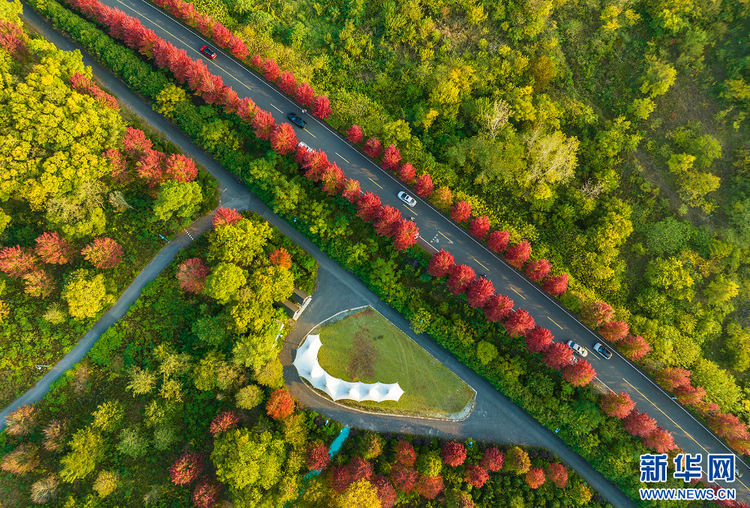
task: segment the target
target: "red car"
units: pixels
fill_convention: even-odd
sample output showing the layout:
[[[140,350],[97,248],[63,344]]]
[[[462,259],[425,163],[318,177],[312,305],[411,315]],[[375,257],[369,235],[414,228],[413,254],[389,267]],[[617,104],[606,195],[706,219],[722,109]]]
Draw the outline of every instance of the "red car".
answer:
[[[200,52],[212,60],[216,58],[217,54],[211,49],[207,46],[205,45],[200,48]]]

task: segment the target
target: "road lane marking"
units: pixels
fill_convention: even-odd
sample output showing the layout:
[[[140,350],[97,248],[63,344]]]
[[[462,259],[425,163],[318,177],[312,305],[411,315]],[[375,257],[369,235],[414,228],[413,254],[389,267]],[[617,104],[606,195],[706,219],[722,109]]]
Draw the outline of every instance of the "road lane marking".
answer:
[[[369,180],[380,188],[382,189],[383,187],[379,185],[376,181],[371,178],[369,178]]]
[[[305,131],[314,138],[317,139],[317,137],[309,131],[306,128]]]
[[[474,261],[486,270],[489,271],[489,269],[475,258],[474,257]]]
[[[691,434],[686,431],[666,413],[635,387],[624,378],[623,379],[625,382],[658,410],[665,416],[678,428],[684,433],[707,453],[709,453]]]
[[[416,216],[418,216],[418,214],[417,213],[413,211],[413,209],[404,204],[402,204],[410,213]]]
[[[509,288],[513,291],[523,299],[525,300],[526,298],[514,288],[513,287]]]
[[[557,328],[563,329],[563,327],[561,326],[553,320],[552,319],[548,317],[549,320],[557,326],[559,327]]]
[[[347,160],[337,152],[333,152],[337,155],[343,160],[347,163],[351,163]]]
[[[283,111],[277,107],[273,104],[271,103],[270,105],[275,109],[281,113],[283,114]]]
[[[439,230],[438,233],[442,236],[448,241],[452,244],[453,244],[453,241],[451,240],[441,232]]]

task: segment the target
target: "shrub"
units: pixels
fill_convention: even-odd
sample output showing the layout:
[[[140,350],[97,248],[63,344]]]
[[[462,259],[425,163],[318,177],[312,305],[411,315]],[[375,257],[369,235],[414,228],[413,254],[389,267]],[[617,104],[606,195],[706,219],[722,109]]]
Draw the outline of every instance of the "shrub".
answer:
[[[466,458],[466,450],[463,444],[451,441],[444,445],[441,452],[441,456],[445,464],[454,468],[463,464]]]

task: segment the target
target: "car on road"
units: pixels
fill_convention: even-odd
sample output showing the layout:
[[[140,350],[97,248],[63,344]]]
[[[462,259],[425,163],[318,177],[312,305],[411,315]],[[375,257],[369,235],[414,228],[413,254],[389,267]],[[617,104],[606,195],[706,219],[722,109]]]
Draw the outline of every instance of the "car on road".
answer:
[[[588,354],[588,350],[582,346],[571,340],[568,340],[566,343],[572,350],[582,357],[586,357]]]
[[[293,112],[288,114],[288,118],[292,123],[301,128],[304,129],[306,125],[306,122],[295,113]]]
[[[200,52],[210,59],[215,59],[217,55],[212,49],[205,45],[200,48]]]
[[[407,221],[408,220],[412,222],[415,223],[416,223],[416,221],[415,217],[408,217]]]
[[[313,152],[315,150],[308,145],[304,142],[299,142],[298,145],[299,147],[303,147],[304,148],[309,152]]]
[[[610,359],[612,356],[612,352],[602,344],[598,342],[592,348],[601,356],[605,359]]]
[[[405,192],[404,191],[400,191],[397,195],[399,199],[409,206],[413,207],[417,204],[416,200]]]

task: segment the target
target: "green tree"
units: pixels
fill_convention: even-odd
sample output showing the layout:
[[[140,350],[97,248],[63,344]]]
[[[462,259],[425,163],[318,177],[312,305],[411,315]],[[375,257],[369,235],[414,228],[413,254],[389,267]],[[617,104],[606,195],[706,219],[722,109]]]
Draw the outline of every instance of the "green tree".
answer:
[[[263,402],[264,398],[264,392],[258,385],[249,385],[239,390],[236,395],[236,404],[238,408],[249,410],[255,408]]]
[[[114,303],[115,298],[111,295],[107,294],[105,279],[102,274],[91,275],[89,271],[85,269],[79,269],[71,274],[62,292],[62,297],[68,304],[68,310],[70,315],[77,320],[94,317],[107,305]]]
[[[93,414],[94,418],[93,426],[100,429],[104,432],[113,432],[119,428],[124,416],[124,408],[122,402],[115,400],[111,400],[99,405]]]
[[[376,487],[369,481],[364,478],[351,484],[341,495],[337,497],[337,506],[340,508],[379,508],[381,504]]]
[[[692,300],[694,293],[693,289],[694,281],[690,273],[681,260],[675,257],[657,258],[650,262],[646,270],[646,277],[650,283],[654,286],[665,290],[668,295],[676,299],[681,299]]]
[[[183,219],[189,218],[199,210],[203,197],[200,185],[196,182],[165,182],[161,187],[157,198],[153,206],[154,217],[158,220],[163,221],[167,221],[171,219],[175,216]]]
[[[214,268],[207,278],[203,294],[216,299],[220,304],[225,304],[235,297],[238,291],[247,281],[247,272],[236,265],[231,263],[221,262]]]
[[[434,477],[439,475],[442,471],[443,461],[440,456],[440,452],[436,450],[433,450],[429,452],[420,454],[416,462],[417,469],[420,474],[427,477]]]
[[[670,64],[657,59],[653,57],[648,57],[647,59],[649,66],[644,77],[640,90],[645,94],[652,98],[665,94],[674,83],[676,78],[677,71]]]
[[[248,278],[248,285],[255,293],[255,297],[262,302],[270,304],[274,302],[286,300],[292,295],[294,288],[294,277],[290,270],[278,266],[270,265],[255,270]]]
[[[100,432],[96,431],[91,427],[86,427],[77,431],[73,436],[70,443],[71,451],[65,456],[61,460],[62,469],[60,473],[61,479],[67,483],[72,483],[76,480],[85,478],[97,469],[97,465],[104,459],[106,452],[105,442]]]
[[[134,396],[147,394],[151,392],[155,386],[156,382],[156,377],[154,373],[146,369],[143,369],[137,366],[132,366],[129,372],[131,380],[127,387],[127,388],[133,392]]]
[[[747,370],[750,366],[750,330],[743,328],[735,321],[730,321],[726,329],[727,335],[725,343],[725,350],[730,359],[730,368],[741,372]]]
[[[199,319],[192,325],[192,333],[195,334],[202,343],[208,346],[218,347],[226,340],[226,329],[223,322],[215,317],[206,316]]]
[[[216,467],[216,472],[218,479],[236,493],[249,493],[257,489],[270,490],[281,480],[285,463],[287,459],[287,452],[285,442],[269,432],[256,433],[246,429],[234,429],[220,436],[215,442],[211,457]]]
[[[740,399],[741,391],[737,385],[732,375],[711,361],[702,358],[697,360],[692,369],[692,381],[694,386],[700,386],[706,389],[706,396],[707,400],[717,403],[723,412],[734,412],[737,404]]]
[[[271,226],[265,221],[259,220],[251,220],[242,218],[233,225],[227,224],[218,228],[211,234],[208,258],[213,261],[219,261],[235,263],[242,266],[249,267],[254,259],[263,252],[263,248],[272,234]]]
[[[480,361],[483,365],[486,365],[496,358],[498,353],[497,347],[488,342],[484,341],[480,341],[477,348],[477,356]]]
[[[133,426],[122,430],[120,434],[120,440],[117,446],[117,451],[134,459],[136,459],[145,456],[148,450],[149,444],[148,439],[144,436],[140,426]]]
[[[120,482],[119,476],[113,471],[101,471],[97,477],[93,485],[93,489],[96,491],[100,498],[104,498],[106,497],[116,490]]]
[[[710,306],[719,308],[726,312],[732,312],[735,306],[731,305],[731,300],[739,294],[739,285],[735,282],[723,274],[718,274],[713,281],[706,286],[703,291],[708,303]]]

